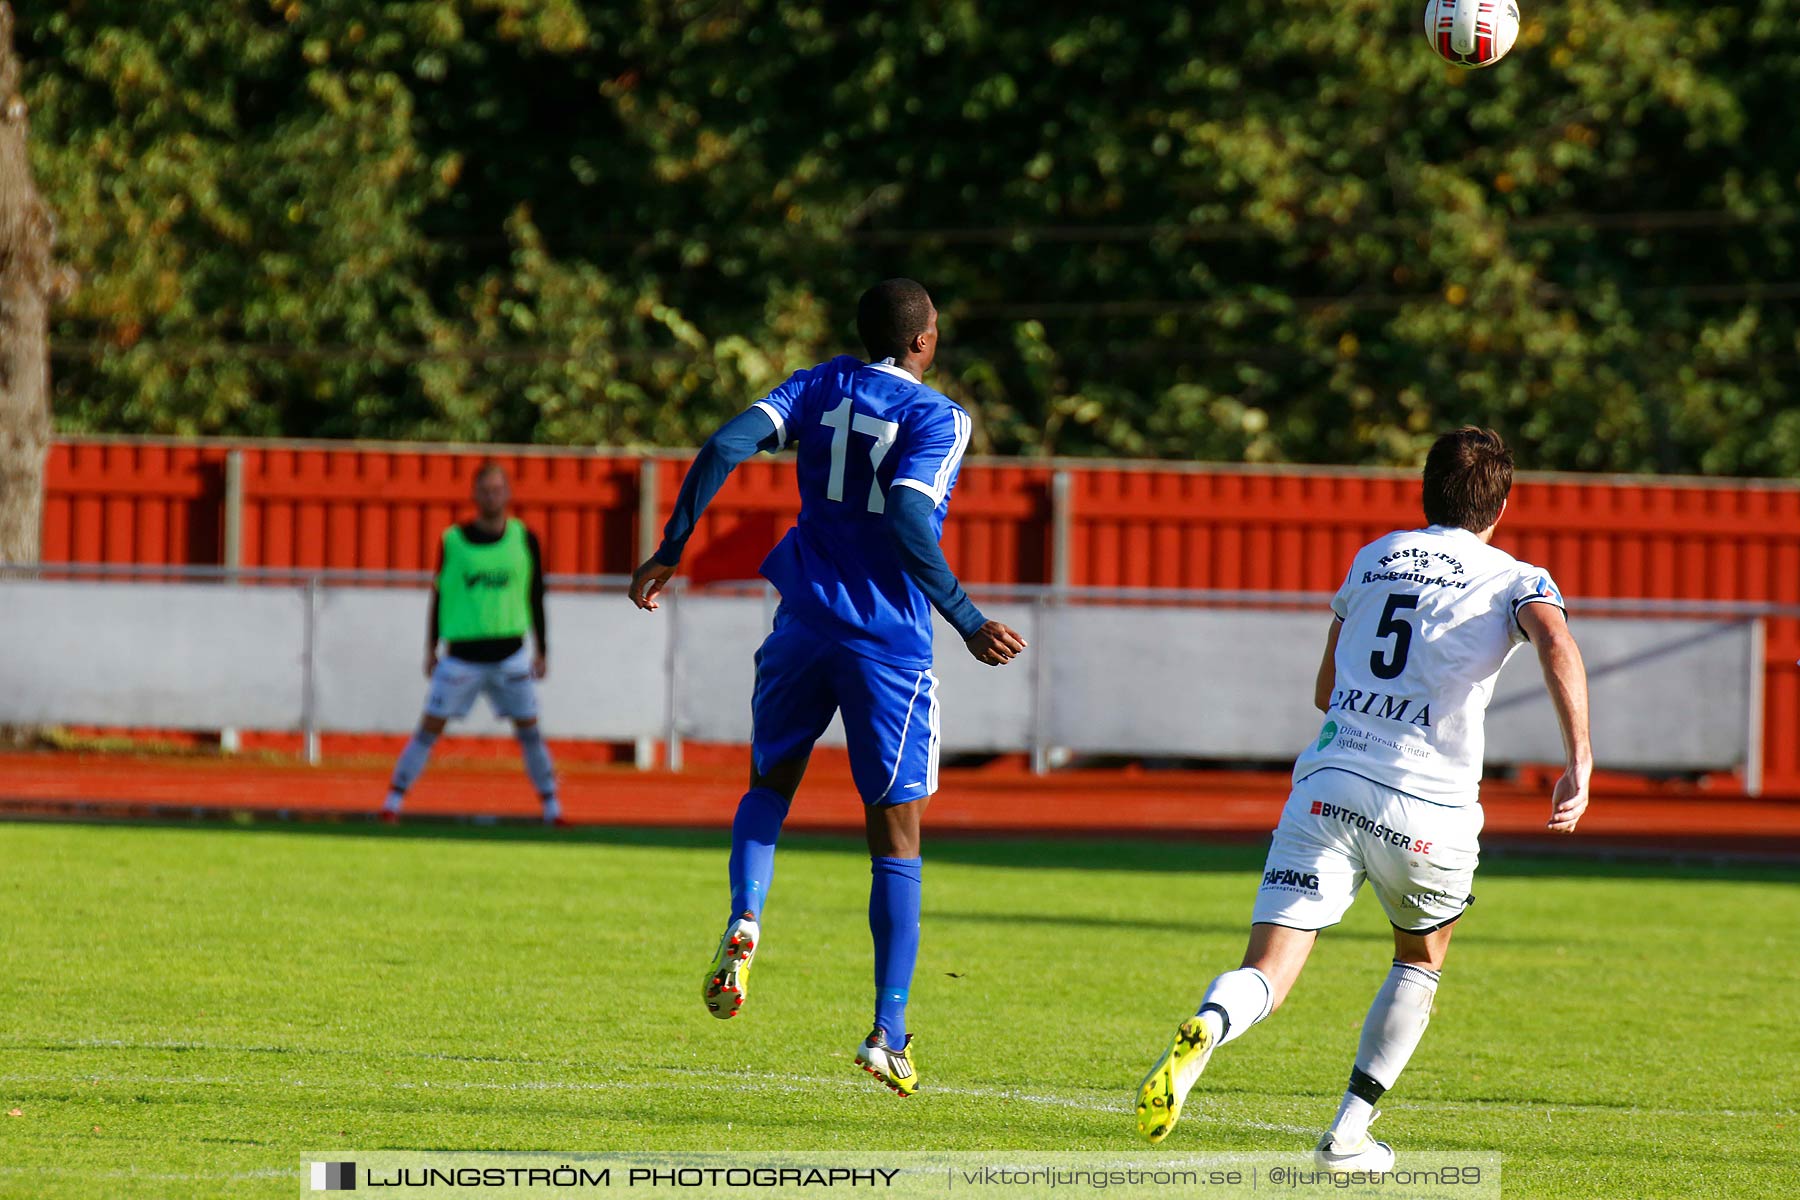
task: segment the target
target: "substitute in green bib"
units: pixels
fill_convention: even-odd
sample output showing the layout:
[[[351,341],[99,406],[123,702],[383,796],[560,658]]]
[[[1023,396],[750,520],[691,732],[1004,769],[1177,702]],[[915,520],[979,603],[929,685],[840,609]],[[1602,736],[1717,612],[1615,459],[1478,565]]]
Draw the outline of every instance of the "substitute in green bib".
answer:
[[[539,725],[536,683],[547,670],[547,634],[541,549],[537,539],[519,519],[509,517],[510,485],[504,469],[492,461],[479,467],[472,487],[477,516],[444,532],[430,608],[425,666],[430,686],[421,723],[397,762],[383,810],[384,820],[397,821],[407,792],[423,771],[433,747],[449,720],[467,716],[478,695],[485,695],[496,716],[512,720],[528,774],[540,798],[546,823],[562,823],[552,763]],[[535,652],[527,643],[528,632],[535,641]]]

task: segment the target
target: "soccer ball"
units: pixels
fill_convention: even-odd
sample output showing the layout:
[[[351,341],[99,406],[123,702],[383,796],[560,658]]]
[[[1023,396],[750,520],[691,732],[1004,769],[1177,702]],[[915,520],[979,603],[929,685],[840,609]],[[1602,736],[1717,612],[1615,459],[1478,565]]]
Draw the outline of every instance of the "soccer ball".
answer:
[[[1491,66],[1505,56],[1513,46],[1519,31],[1520,16],[1517,0],[1428,0],[1424,16],[1425,33],[1435,51],[1448,62],[1465,69]]]

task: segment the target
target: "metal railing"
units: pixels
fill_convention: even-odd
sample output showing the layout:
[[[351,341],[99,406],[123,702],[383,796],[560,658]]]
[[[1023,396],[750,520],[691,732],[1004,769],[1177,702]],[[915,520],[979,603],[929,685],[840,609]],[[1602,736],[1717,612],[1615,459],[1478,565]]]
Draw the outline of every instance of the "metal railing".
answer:
[[[432,571],[313,567],[236,567],[210,564],[0,563],[0,579],[21,578],[114,581],[227,582],[248,584],[346,586],[430,587],[437,577]],[[1200,589],[1041,584],[971,584],[969,594],[994,602],[1036,603],[1042,601],[1182,607],[1256,607],[1323,611],[1329,607],[1333,592],[1260,589]],[[1576,597],[1570,600],[1571,619],[1578,620],[1582,614],[1711,619],[1800,619],[1800,605],[1759,601],[1644,597]],[[552,573],[544,577],[549,590],[586,592],[626,589],[629,575]],[[772,586],[760,579],[717,581],[696,587],[678,575],[671,581],[670,590],[702,594],[772,593]]]

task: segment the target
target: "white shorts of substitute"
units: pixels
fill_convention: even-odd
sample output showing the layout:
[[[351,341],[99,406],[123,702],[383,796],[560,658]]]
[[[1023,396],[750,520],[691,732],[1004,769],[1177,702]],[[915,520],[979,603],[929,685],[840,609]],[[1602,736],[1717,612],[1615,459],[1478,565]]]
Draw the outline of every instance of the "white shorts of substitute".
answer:
[[[1252,920],[1303,930],[1323,929],[1340,921],[1366,878],[1371,884],[1391,923],[1402,932],[1428,933],[1454,922],[1473,901],[1472,883],[1479,856],[1479,835],[1484,819],[1479,803],[1459,808],[1431,803],[1341,769],[1322,769],[1296,783],[1274,833]]]
[[[490,664],[468,662],[447,655],[441,658],[432,675],[425,710],[428,716],[446,719],[459,719],[468,716],[478,694],[485,694],[496,717],[514,720],[529,720],[538,717],[537,691],[531,672],[531,657],[528,645],[519,650],[502,661]]]

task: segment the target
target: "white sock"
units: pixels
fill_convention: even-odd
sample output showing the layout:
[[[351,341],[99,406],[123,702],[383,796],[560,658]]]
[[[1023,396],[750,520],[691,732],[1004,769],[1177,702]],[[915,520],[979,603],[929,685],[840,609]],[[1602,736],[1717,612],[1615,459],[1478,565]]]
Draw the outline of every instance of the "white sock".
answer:
[[[1418,1045],[1429,1020],[1441,973],[1420,966],[1395,961],[1366,1015],[1348,1089],[1331,1128],[1332,1134],[1345,1144],[1354,1144],[1365,1135],[1379,1097],[1394,1085]]]
[[[1217,1043],[1221,1045],[1234,1039],[1268,1016],[1273,1007],[1273,988],[1267,977],[1257,968],[1243,967],[1223,974],[1214,979],[1205,993],[1197,1016],[1209,1029]]]
[[[540,726],[533,724],[516,730],[516,735],[521,748],[525,768],[534,788],[546,805],[546,810],[555,803],[557,785],[552,763]]]
[[[391,779],[389,798],[394,810],[398,810],[398,798],[402,798],[424,770],[439,734],[422,728],[415,730],[396,763]]]
[[[398,813],[401,809],[405,795],[398,791],[390,790],[383,804],[384,811]]]
[[[546,822],[553,822],[559,819],[561,815],[561,808],[559,800],[554,794],[542,798],[543,818]]]
[[[1331,1134],[1340,1146],[1347,1149],[1356,1145],[1366,1134],[1375,1113],[1374,1104],[1353,1092],[1347,1092],[1330,1127]]]

